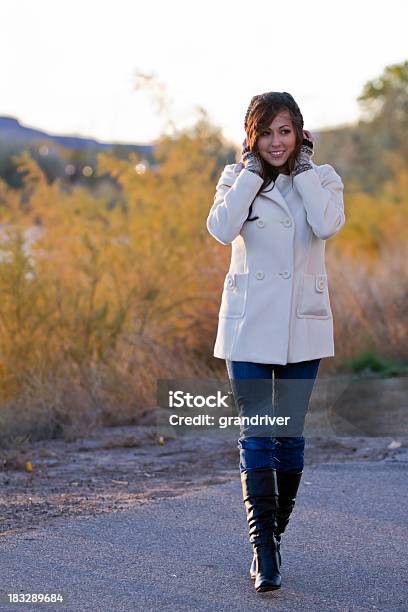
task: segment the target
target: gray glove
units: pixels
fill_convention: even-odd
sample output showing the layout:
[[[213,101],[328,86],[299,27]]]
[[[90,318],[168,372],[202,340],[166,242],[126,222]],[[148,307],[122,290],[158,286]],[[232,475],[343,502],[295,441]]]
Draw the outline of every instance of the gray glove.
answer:
[[[256,155],[252,151],[251,152],[247,143],[247,139],[245,138],[242,144],[241,160],[240,161],[246,169],[262,177],[262,166],[260,161]]]
[[[293,171],[293,177],[300,173],[308,170],[313,169],[310,160],[313,154],[313,142],[304,137],[299,154],[295,162],[295,165]]]

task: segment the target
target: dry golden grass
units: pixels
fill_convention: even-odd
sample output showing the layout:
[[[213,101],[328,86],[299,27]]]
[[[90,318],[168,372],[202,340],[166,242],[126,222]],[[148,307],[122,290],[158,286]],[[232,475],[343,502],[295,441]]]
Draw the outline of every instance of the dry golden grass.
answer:
[[[159,168],[141,175],[135,172],[136,156],[125,162],[103,153],[99,158],[99,173],[109,172],[118,182],[118,203],[113,209],[108,205],[113,193],[95,195],[80,187],[64,193],[57,181],[50,186],[34,160],[23,154],[19,166],[25,177],[23,191],[14,191],[0,181],[0,211],[3,229],[0,234],[0,444],[7,445],[17,439],[80,435],[101,424],[135,423],[141,411],[156,404],[156,383],[159,378],[210,378],[226,376],[224,361],[212,357],[223,280],[228,264],[231,249],[218,244],[207,232],[205,221],[212,202],[217,175],[215,158],[208,154],[217,144],[214,134],[196,133],[173,140],[164,137],[158,152]],[[333,370],[368,349],[396,360],[407,360],[406,308],[408,287],[408,174],[402,170],[376,199],[357,192],[345,197],[347,222],[340,234],[327,242],[327,252],[331,302],[335,321],[336,359],[328,360],[327,370]],[[27,249],[28,232],[37,232]]]
[[[408,293],[408,243],[396,245],[393,249],[384,249],[376,261],[369,263],[352,259],[344,255],[329,258],[329,266],[331,279],[330,294],[335,324],[336,355],[346,360],[354,358],[364,351],[370,351],[396,361],[407,362],[407,315]]]

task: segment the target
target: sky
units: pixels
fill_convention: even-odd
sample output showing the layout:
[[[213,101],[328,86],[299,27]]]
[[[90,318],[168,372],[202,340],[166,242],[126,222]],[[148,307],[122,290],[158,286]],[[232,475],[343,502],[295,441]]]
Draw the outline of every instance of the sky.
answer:
[[[293,0],[287,3],[264,0],[256,2],[213,0],[150,0],[142,2],[135,0],[3,0],[0,4],[0,53],[2,70],[0,104],[0,115],[14,116],[24,125],[57,134],[91,137],[105,142],[150,143],[160,136],[166,124],[166,117],[159,109],[156,92],[161,88],[171,117],[178,127],[187,127],[197,120],[199,107],[205,109],[211,121],[220,127],[228,140],[238,145],[244,138],[243,118],[252,95],[268,91],[287,91],[293,95],[303,114],[306,129],[313,131],[356,122],[362,112],[357,100],[366,82],[380,76],[385,67],[408,59],[408,3],[404,0],[371,1]],[[150,75],[154,88],[140,87],[142,74]]]

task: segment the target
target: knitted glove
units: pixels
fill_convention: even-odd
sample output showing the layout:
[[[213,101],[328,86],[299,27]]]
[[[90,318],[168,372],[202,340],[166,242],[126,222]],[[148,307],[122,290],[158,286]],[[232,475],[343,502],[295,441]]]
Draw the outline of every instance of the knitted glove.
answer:
[[[313,169],[310,160],[313,154],[313,142],[305,137],[301,145],[299,154],[295,162],[295,165],[293,171],[293,177],[300,173],[308,170]]]
[[[262,166],[259,160],[252,151],[250,151],[246,138],[245,138],[242,144],[241,160],[240,161],[246,169],[262,177]]]

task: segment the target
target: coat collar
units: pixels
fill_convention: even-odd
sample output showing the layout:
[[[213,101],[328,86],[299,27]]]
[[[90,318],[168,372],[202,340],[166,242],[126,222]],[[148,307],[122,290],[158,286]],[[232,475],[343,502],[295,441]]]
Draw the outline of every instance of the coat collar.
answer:
[[[266,191],[261,192],[260,196],[265,197],[269,199],[280,206],[289,217],[293,220],[291,212],[285,199],[282,195],[275,181],[275,184],[272,189],[272,183],[268,186]],[[228,184],[232,186],[241,170],[244,168],[242,163],[227,165],[224,170],[223,177]],[[317,166],[311,159],[311,164],[316,171]]]

